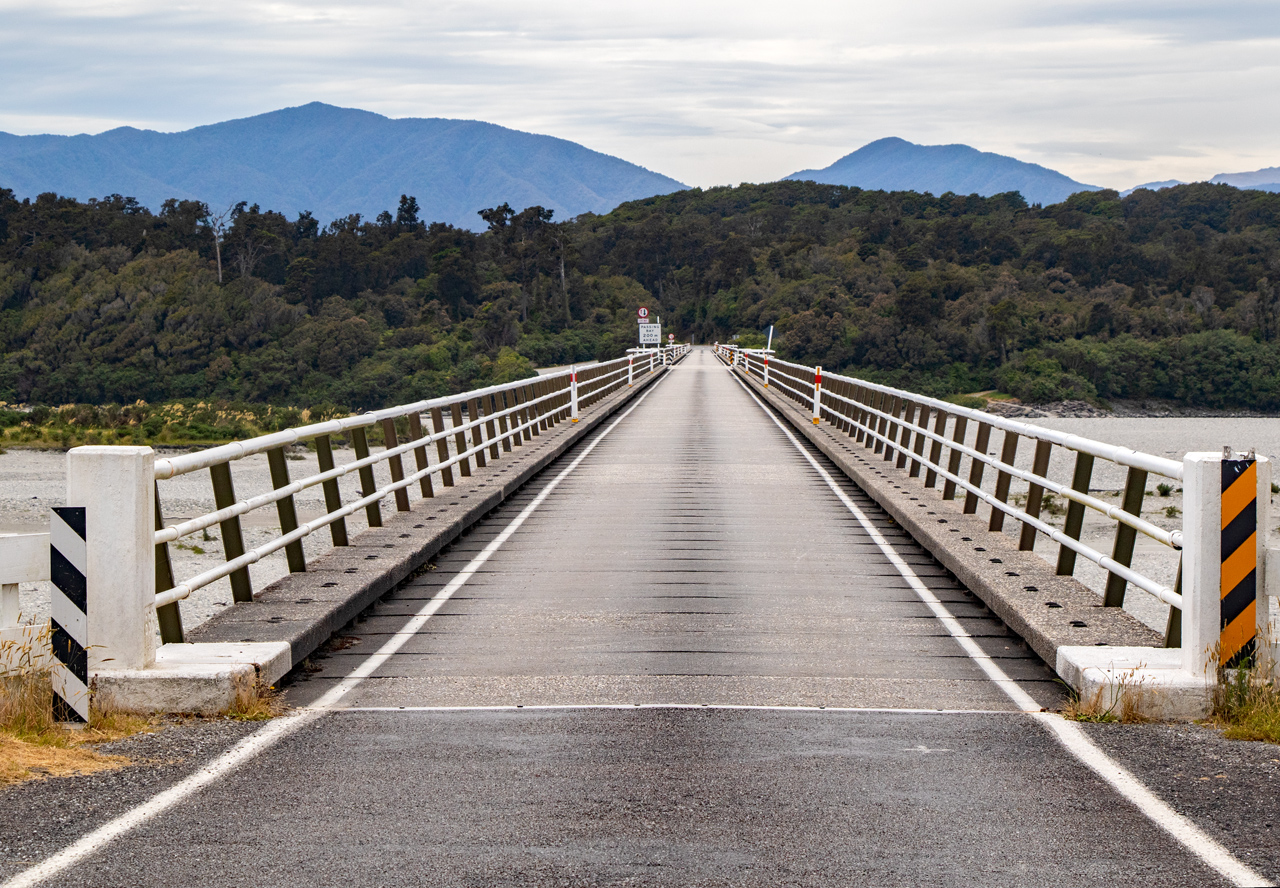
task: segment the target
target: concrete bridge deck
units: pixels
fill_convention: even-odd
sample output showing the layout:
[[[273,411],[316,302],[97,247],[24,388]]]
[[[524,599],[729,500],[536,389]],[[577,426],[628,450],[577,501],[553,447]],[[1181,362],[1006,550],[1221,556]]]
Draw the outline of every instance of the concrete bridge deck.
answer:
[[[298,676],[286,695],[296,713],[271,722],[214,765],[216,779],[197,779],[133,830],[106,838],[55,880],[61,885],[999,885],[1231,884],[1218,872],[1087,767],[1037,709],[1061,704],[1060,688],[1045,665],[820,455],[795,442],[707,352],[698,350],[614,420],[579,445],[377,606]]]

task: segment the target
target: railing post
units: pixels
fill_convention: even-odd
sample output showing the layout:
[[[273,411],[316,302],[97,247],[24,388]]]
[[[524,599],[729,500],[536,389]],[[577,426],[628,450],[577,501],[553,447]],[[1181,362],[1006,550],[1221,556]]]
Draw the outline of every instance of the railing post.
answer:
[[[1143,470],[1130,467],[1127,472],[1126,483],[1123,495],[1122,509],[1132,515],[1140,516],[1144,497],[1148,473]],[[1137,530],[1127,524],[1117,524],[1112,553],[1112,559],[1127,568],[1131,565],[1137,534]],[[1104,593],[1104,606],[1117,607],[1123,606],[1127,584],[1125,579],[1114,573],[1109,572]]]
[[[942,410],[938,410],[935,420],[934,433],[938,438],[932,441],[929,454],[929,461],[932,466],[940,466],[943,447],[942,440],[945,436],[948,414]],[[925,482],[925,487],[932,489],[935,485],[938,477],[936,468],[931,467],[926,471]]]
[[[1014,466],[1020,435],[1011,431],[1006,431],[1004,435],[1001,457],[1001,462],[1007,465]],[[1001,503],[1007,503],[1012,476],[1004,471],[998,471],[994,497]],[[997,532],[1002,531],[1005,517],[1005,512],[993,506],[991,512],[989,527],[990,532]]]
[[[458,400],[451,404],[451,414],[452,426],[455,430],[454,437],[456,453],[460,458],[457,464],[462,477],[470,477],[471,473],[470,458],[462,456],[468,449],[465,432],[461,430],[463,423],[462,419],[461,404]]]
[[[1081,451],[1077,453],[1072,482],[1072,490],[1088,495],[1095,459],[1093,455]],[[1073,540],[1080,540],[1085,512],[1085,506],[1081,503],[1070,501],[1067,510],[1064,533]],[[1065,545],[1060,545],[1056,568],[1057,575],[1069,576],[1074,574],[1077,553]]]
[[[769,385],[769,356],[766,354],[763,359],[763,384],[766,389]]]
[[[953,445],[950,449],[948,460],[948,472],[952,475],[958,477],[964,453],[957,447]],[[951,441],[957,445],[963,445],[967,430],[967,417],[956,416]],[[944,483],[943,490],[943,500],[953,500],[957,489],[957,483],[948,478]]]
[[[381,425],[384,436],[384,448],[390,450],[398,446],[399,440],[394,418],[388,417],[382,420]],[[388,463],[393,483],[403,481],[405,476],[402,458],[398,455],[388,458]],[[404,512],[410,511],[409,497],[407,488],[401,487],[396,489],[394,495],[397,511]]]
[[[902,469],[906,466],[907,457],[912,439],[912,430],[914,426],[917,406],[914,401],[906,401],[902,419],[903,419],[901,430],[898,441],[899,447],[895,461],[895,468]]]
[[[628,387],[632,387],[634,383],[634,355],[628,355],[627,378],[627,383]]]
[[[351,430],[351,435],[354,451],[358,460],[367,459],[370,455],[366,432],[363,427],[358,427]],[[371,465],[367,465],[357,470],[361,485],[362,496],[366,497],[371,495],[377,490],[374,472]],[[380,504],[377,500],[365,506],[368,527],[382,527]]]
[[[115,446],[85,446],[72,449],[68,454],[67,505],[84,508],[83,567],[87,621],[87,659],[90,675],[96,669],[142,669],[154,663],[155,580],[154,453],[150,447]],[[78,547],[74,540],[66,540],[66,524],[56,518],[51,524],[51,548],[69,552]],[[60,614],[56,600],[52,609],[55,621]]]
[[[572,365],[570,373],[570,397],[571,409],[570,413],[571,421],[575,423],[579,421],[578,381],[577,376],[576,365]]]
[[[815,367],[813,385],[814,391],[813,395],[812,418],[813,424],[819,425],[821,416],[821,379],[822,369],[820,365]]]
[[[315,438],[319,471],[323,472],[332,471],[335,467],[329,435],[322,435]],[[334,478],[323,482],[322,487],[325,500],[326,512],[330,514],[343,508],[338,480]],[[348,545],[348,539],[345,518],[341,518],[329,523],[332,543],[336,547]]]
[[[1269,460],[1249,454],[1189,453],[1184,457],[1183,600],[1181,632],[1184,669],[1198,675],[1212,675],[1221,665],[1230,668],[1245,663],[1255,652],[1259,630],[1266,632],[1268,618],[1264,577],[1271,476]]]
[[[420,414],[412,411],[407,417],[409,428],[409,439],[413,441],[421,440],[424,436]],[[415,464],[418,472],[426,470],[429,466],[429,459],[425,446],[414,447]],[[432,481],[429,473],[420,477],[420,493],[423,498],[433,498],[434,494]]]
[[[989,423],[979,421],[974,448],[979,454],[986,454],[989,444],[992,427]],[[982,481],[986,464],[983,460],[974,458],[971,462],[968,480],[971,487],[980,488]],[[963,508],[963,514],[976,514],[979,499],[976,493],[967,491]]]
[[[468,422],[473,424],[471,430],[471,449],[475,450],[474,458],[478,469],[486,467],[486,461],[484,431],[484,424],[480,422],[481,412],[480,399],[471,397],[468,401]]]
[[[276,448],[268,451],[268,463],[273,489],[278,490],[289,485],[290,481],[285,454],[283,448]],[[292,496],[287,496],[275,502],[282,535],[290,533],[298,528],[295,503]],[[306,563],[301,540],[285,545],[288,568],[291,573],[306,572]]]
[[[450,459],[448,443],[444,434],[445,428],[442,407],[432,407],[431,414],[433,433],[436,439],[438,462],[443,463]],[[446,487],[454,486],[452,467],[445,467],[441,472],[442,484]]]
[[[1036,444],[1032,472],[1038,476],[1046,478],[1051,455],[1052,445],[1049,441],[1039,440]],[[1039,518],[1044,489],[1041,485],[1033,483],[1029,486],[1025,511],[1029,516]],[[1033,525],[1023,521],[1020,537],[1019,550],[1030,551],[1034,549],[1037,531]]]
[[[162,643],[183,643],[184,635],[179,604],[175,601],[157,609],[157,617]],[[168,590],[176,585],[173,573],[168,542],[154,544],[155,566],[155,590],[157,594]],[[158,483],[154,483],[154,528],[158,531],[163,529],[163,516],[159,495]],[[0,615],[0,628],[5,625],[4,615]],[[16,595],[17,587],[13,589]]]
[[[210,471],[216,507],[219,511],[236,503],[230,464],[226,463],[219,463],[210,467]],[[223,545],[224,560],[231,561],[245,554],[241,524],[237,515],[220,522],[219,526]],[[234,602],[251,602],[253,598],[251,579],[247,567],[243,567],[232,573],[229,578]]]

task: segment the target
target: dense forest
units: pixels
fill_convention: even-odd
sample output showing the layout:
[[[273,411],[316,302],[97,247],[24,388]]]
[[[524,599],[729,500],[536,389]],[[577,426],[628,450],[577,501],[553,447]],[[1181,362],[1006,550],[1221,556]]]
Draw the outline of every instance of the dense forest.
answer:
[[[558,222],[544,209],[483,209],[484,234],[423,221],[412,196],[371,221],[352,216],[323,225],[306,212],[296,219],[244,203],[218,216],[200,202],[169,200],[157,214],[120,195],[83,203],[49,194],[21,202],[0,188],[0,400],[35,404],[160,402],[178,399],[245,401],[321,408],[369,408],[526,376],[535,366],[618,356],[635,342],[635,309],[644,304],[681,338],[759,343],[770,324],[781,356],[943,394],[1000,389],[1028,401],[1164,397],[1199,406],[1280,407],[1280,195],[1201,183],[1121,198],[1113,191],[1086,192],[1049,207],[1029,206],[1016,193],[990,197],[874,192],[802,181],[681,192],[622,205],[610,214]]]

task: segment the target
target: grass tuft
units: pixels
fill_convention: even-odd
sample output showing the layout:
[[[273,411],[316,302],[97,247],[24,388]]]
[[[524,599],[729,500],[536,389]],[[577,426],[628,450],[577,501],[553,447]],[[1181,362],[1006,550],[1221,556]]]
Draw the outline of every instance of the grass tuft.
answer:
[[[1249,664],[1241,668],[1224,672],[1220,677],[1215,693],[1212,720],[1228,739],[1280,743],[1280,690],[1269,676],[1269,670]]]
[[[89,724],[81,728],[71,728],[54,722],[52,716],[52,688],[48,669],[40,667],[35,651],[42,645],[47,645],[47,637],[37,636],[25,645],[7,641],[4,652],[9,669],[0,673],[0,786],[28,780],[90,773],[122,767],[130,763],[126,757],[98,753],[91,746],[130,736],[150,726],[151,721],[144,717],[96,709],[91,711]]]

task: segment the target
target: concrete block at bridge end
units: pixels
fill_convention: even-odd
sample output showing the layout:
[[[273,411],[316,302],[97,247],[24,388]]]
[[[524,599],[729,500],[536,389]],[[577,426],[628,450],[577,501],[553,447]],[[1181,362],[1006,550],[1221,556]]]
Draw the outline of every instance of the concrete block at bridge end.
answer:
[[[1078,693],[1085,708],[1099,713],[1110,712],[1119,717],[1128,712],[1144,718],[1164,720],[1183,720],[1203,718],[1211,712],[1216,676],[1192,673],[1184,668],[1181,650],[1148,647],[1078,646],[1062,646],[1057,649],[1056,670],[1061,678]]]
[[[95,707],[120,711],[146,713],[175,712],[211,715],[221,713],[250,700],[260,687],[271,687],[286,674],[292,665],[290,644],[281,642],[166,644],[157,650],[154,664],[143,669],[100,669],[92,676],[92,690]]]

